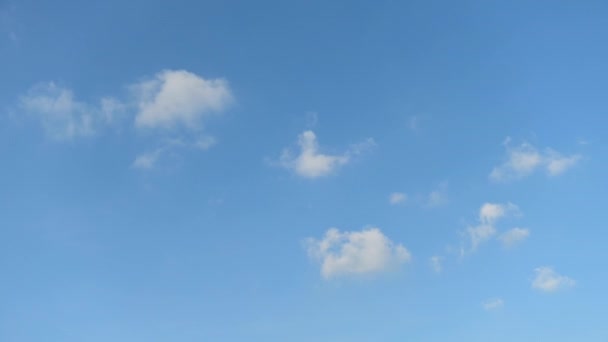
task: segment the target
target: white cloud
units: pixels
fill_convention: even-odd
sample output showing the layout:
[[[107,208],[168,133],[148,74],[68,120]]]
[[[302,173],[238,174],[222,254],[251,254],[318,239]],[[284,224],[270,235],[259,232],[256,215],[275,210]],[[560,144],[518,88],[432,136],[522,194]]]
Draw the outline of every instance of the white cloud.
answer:
[[[157,163],[160,157],[164,150],[163,148],[158,148],[158,149],[138,155],[133,162],[132,165],[133,168],[142,169],[152,169]]]
[[[490,298],[481,303],[484,310],[489,311],[496,310],[503,307],[504,305],[504,301],[500,298]]]
[[[471,249],[472,251],[476,250],[479,245],[487,241],[491,238],[496,234],[496,230],[494,226],[485,224],[481,224],[476,226],[467,228],[467,232],[469,236],[471,244]]]
[[[580,155],[563,156],[558,152],[551,149],[547,149],[542,153],[534,146],[526,142],[514,147],[510,145],[510,139],[507,139],[504,144],[507,151],[506,161],[492,170],[488,178],[494,181],[506,181],[524,178],[539,169],[544,168],[550,176],[554,176],[559,175],[575,165],[581,159]]]
[[[522,228],[514,228],[502,234],[499,238],[505,247],[511,247],[524,240],[529,237],[530,233],[528,229]]]
[[[491,225],[499,219],[510,213],[515,213],[520,211],[517,206],[511,203],[504,204],[488,203],[484,203],[480,209],[479,215],[479,219],[482,223]]]
[[[552,176],[556,176],[561,174],[575,165],[583,158],[579,155],[573,155],[565,157],[555,151],[549,150],[547,153],[547,161],[546,159],[548,173]]]
[[[546,292],[554,292],[558,290],[573,287],[576,283],[573,279],[559,274],[550,267],[539,267],[534,270],[536,275],[532,283],[532,287],[539,290]]]
[[[478,218],[479,224],[467,228],[466,235],[468,237],[470,246],[470,252],[474,251],[483,243],[493,238],[498,233],[495,225],[497,221],[509,215],[516,215],[520,213],[517,206],[511,203],[502,204],[494,203],[484,203],[480,208]]]
[[[53,82],[39,84],[31,88],[25,95],[20,98],[20,105],[24,111],[40,120],[46,133],[50,138],[58,140],[68,140],[73,138],[92,135],[95,131],[96,115],[98,110],[82,102],[75,100],[71,90],[58,86]]]
[[[232,102],[233,98],[226,79],[205,79],[193,73],[183,70],[165,70],[156,74],[153,79],[141,82],[131,87],[137,101],[138,111],[135,119],[136,127],[141,128],[174,128],[178,126],[189,129],[200,129],[205,118],[210,115],[220,113]]]
[[[306,240],[309,256],[320,262],[322,276],[326,279],[339,276],[372,274],[385,271],[411,260],[411,256],[409,252],[403,245],[394,243],[377,228],[366,229],[361,231],[341,232],[335,228],[330,228],[321,240],[310,238]]]
[[[389,203],[393,205],[399,204],[405,202],[407,199],[407,195],[404,193],[399,192],[395,192],[389,195]]]
[[[362,143],[354,145],[346,152],[342,154],[331,155],[319,152],[319,147],[315,133],[309,129],[298,136],[298,144],[300,148],[300,152],[297,156],[293,156],[292,152],[288,149],[283,150],[280,160],[280,165],[293,171],[300,176],[307,178],[316,178],[329,175],[341,166],[346,164],[350,161],[352,156],[362,153],[375,145],[375,142],[371,138]]]
[[[207,116],[221,112],[232,102],[233,98],[226,81],[222,79],[207,80],[193,73],[182,70],[166,70],[156,74],[153,79],[130,86],[131,96],[123,101],[111,96],[102,97],[98,102],[77,100],[72,90],[58,85],[52,82],[39,84],[33,87],[19,99],[19,106],[22,111],[40,122],[47,136],[56,140],[67,140],[99,134],[105,126],[117,127],[128,122],[127,118],[134,118],[136,128],[181,128],[165,131],[161,135],[152,137],[162,140],[161,147],[141,154],[136,157],[131,166],[138,169],[152,169],[168,150],[178,148],[195,148],[205,151],[217,143],[215,138],[201,132],[202,126]]]
[[[440,274],[443,268],[442,266],[443,258],[439,256],[433,256],[428,260],[430,260],[430,264],[433,271]]]

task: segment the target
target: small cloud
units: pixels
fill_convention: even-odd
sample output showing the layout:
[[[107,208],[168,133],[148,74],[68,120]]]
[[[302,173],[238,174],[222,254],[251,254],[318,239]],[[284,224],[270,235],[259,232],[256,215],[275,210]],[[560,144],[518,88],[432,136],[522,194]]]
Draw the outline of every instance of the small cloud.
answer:
[[[411,260],[411,254],[403,245],[394,243],[377,228],[372,228],[359,231],[341,232],[335,228],[330,228],[322,239],[307,238],[306,242],[309,256],[320,263],[322,276],[327,279],[340,276],[374,274],[384,272]]]
[[[550,176],[556,176],[561,174],[575,165],[583,158],[579,155],[573,155],[565,157],[555,151],[549,150],[547,153],[546,163],[546,167],[548,172]]]
[[[550,267],[539,267],[534,270],[536,275],[532,283],[532,288],[546,292],[554,292],[558,290],[569,288],[575,286],[576,282],[572,279],[568,277],[561,275],[556,272]]]
[[[208,116],[222,112],[234,101],[227,81],[223,79],[205,79],[195,74],[185,70],[165,70],[156,74],[153,79],[140,82],[130,87],[137,102],[138,110],[135,119],[136,128],[150,128],[173,129],[179,127],[189,129],[200,130],[203,122]]]
[[[216,139],[212,137],[208,136],[202,136],[204,137],[200,137],[194,144],[194,148],[195,147],[202,150],[207,150],[216,144]]]
[[[482,303],[482,305],[483,309],[487,311],[491,311],[499,309],[503,307],[504,305],[504,301],[500,298],[491,298],[486,300]]]
[[[556,176],[561,174],[575,165],[583,158],[579,155],[564,156],[558,152],[551,149],[547,149],[543,152],[539,151],[537,148],[530,144],[525,142],[517,146],[511,146],[511,141],[508,137],[503,144],[507,152],[507,157],[504,163],[494,168],[490,173],[489,178],[494,181],[507,181],[520,179],[530,175],[537,170],[544,168],[550,176]]]
[[[487,241],[493,237],[496,233],[496,228],[492,225],[484,224],[473,226],[474,227],[468,227],[466,231],[470,239],[471,251],[475,251],[479,245]]]
[[[502,234],[499,238],[504,246],[508,248],[513,246],[521,242],[529,237],[530,233],[528,229],[522,228],[514,228]]]
[[[484,203],[480,208],[478,218],[479,223],[477,225],[468,227],[465,233],[469,240],[470,252],[474,252],[480,245],[488,241],[496,235],[497,231],[495,224],[500,219],[510,215],[519,215],[520,213],[519,208],[515,205],[511,203],[504,204],[492,203]],[[463,248],[461,254],[464,254],[464,248]]]
[[[427,205],[430,207],[437,207],[448,203],[448,199],[447,190],[448,186],[447,182],[442,182],[437,188],[429,193],[427,200]]]
[[[353,145],[349,150],[342,154],[335,155],[320,153],[319,146],[315,132],[308,130],[300,134],[298,140],[300,151],[295,157],[289,149],[284,150],[280,158],[280,165],[287,169],[293,170],[298,175],[307,178],[316,178],[329,175],[335,171],[340,167],[350,162],[352,157],[360,154],[375,146],[375,142],[371,138],[359,144]]]
[[[441,273],[442,269],[442,266],[443,258],[439,256],[432,256],[430,259],[430,265],[432,269],[435,273]]]
[[[77,101],[74,97],[73,92],[69,89],[61,87],[52,82],[48,83],[41,83],[31,88],[25,95],[20,98],[20,107],[28,114],[40,120],[47,136],[55,140],[70,140],[74,138],[90,136],[94,134],[98,120],[98,109],[83,102]]]
[[[133,162],[132,165],[133,168],[146,170],[151,169],[156,165],[160,157],[164,150],[163,148],[158,148],[158,149],[138,155]]]
[[[407,195],[404,193],[398,192],[394,192],[396,193],[392,193],[389,197],[389,203],[393,205],[395,205],[403,203],[407,200]]]
[[[519,212],[519,208],[515,205],[511,203],[504,204],[488,203],[484,203],[480,209],[479,215],[479,219],[481,223],[488,224],[492,224],[498,220],[506,215],[511,213],[515,213]]]

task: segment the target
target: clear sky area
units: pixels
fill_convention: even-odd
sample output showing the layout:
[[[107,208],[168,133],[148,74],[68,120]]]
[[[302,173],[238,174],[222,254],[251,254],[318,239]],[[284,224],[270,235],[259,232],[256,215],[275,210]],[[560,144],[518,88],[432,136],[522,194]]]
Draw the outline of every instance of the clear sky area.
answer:
[[[152,1],[0,0],[0,342],[403,342],[608,341],[607,207],[608,181],[608,1],[444,1],[428,0],[398,1]]]

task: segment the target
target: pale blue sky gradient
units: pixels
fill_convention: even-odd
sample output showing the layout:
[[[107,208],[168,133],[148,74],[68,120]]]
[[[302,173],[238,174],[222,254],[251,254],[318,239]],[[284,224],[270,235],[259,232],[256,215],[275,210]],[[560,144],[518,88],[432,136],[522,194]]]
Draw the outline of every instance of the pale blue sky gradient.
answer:
[[[601,1],[177,1],[169,2],[134,0],[106,2],[6,0],[0,4],[0,342],[33,342],[348,341],[607,341],[606,215],[608,152],[606,143],[608,71],[608,3]],[[184,70],[202,80],[224,79],[230,96],[210,115],[195,110],[203,125],[147,129],[135,124],[141,108],[133,89],[164,71]],[[310,252],[332,226],[343,232],[364,232],[377,227],[389,243],[378,248],[406,247],[409,258],[396,252],[368,269],[359,268],[369,255],[322,273],[323,254]],[[27,99],[49,90],[49,84],[73,92],[73,100],[95,116],[94,132],[58,139],[45,130],[46,113],[26,106]],[[298,137],[306,131],[314,132],[318,153],[337,161],[324,172],[298,162]],[[486,203],[517,206],[489,224],[494,231],[473,250],[468,230],[484,225],[479,209]],[[123,106],[109,124],[99,117],[99,100],[110,96]],[[509,248],[502,245],[500,235],[517,226],[530,234]],[[540,267],[552,268],[556,284],[533,287]],[[138,156],[159,150],[158,160],[144,168],[134,162]],[[552,175],[548,165],[570,158],[572,162]],[[496,179],[489,175],[501,164],[510,176]],[[194,146],[198,138],[214,139],[205,149]],[[392,193],[405,193],[404,202],[390,204]],[[441,257],[441,272],[434,271],[430,257]],[[523,150],[526,162],[507,164]],[[503,303],[484,308],[484,303],[497,299]]]

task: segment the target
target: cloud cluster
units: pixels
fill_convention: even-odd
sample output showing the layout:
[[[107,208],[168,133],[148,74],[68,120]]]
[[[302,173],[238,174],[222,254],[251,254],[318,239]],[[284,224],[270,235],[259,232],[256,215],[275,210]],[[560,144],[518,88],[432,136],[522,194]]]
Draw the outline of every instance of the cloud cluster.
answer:
[[[554,292],[558,290],[569,288],[575,286],[576,282],[572,279],[568,277],[559,274],[550,267],[544,266],[535,269],[535,277],[532,283],[532,288],[542,291],[547,292]]]
[[[71,140],[100,133],[107,126],[117,124],[127,117],[132,117],[134,127],[138,130],[145,130],[160,141],[160,146],[137,156],[132,164],[133,168],[146,169],[152,168],[165,152],[177,148],[193,148],[205,150],[215,144],[216,140],[212,137],[202,133],[205,121],[212,115],[218,115],[225,111],[234,100],[226,79],[207,79],[186,70],[163,70],[153,77],[129,86],[129,92],[120,100],[115,97],[105,97],[96,102],[77,101],[72,90],[59,86],[53,82],[37,84],[20,98],[19,104],[22,110],[39,121],[48,137],[54,140]]]
[[[320,152],[320,150],[316,135],[313,131],[307,130],[300,134],[298,138],[299,153],[295,154],[289,149],[285,149],[282,154],[279,161],[280,165],[287,169],[292,170],[299,176],[312,179],[330,175],[340,167],[350,162],[352,157],[360,154],[375,146],[374,140],[370,138],[361,143],[353,145],[345,152],[341,154],[327,154]]]
[[[322,275],[325,279],[339,276],[372,274],[385,271],[411,260],[411,254],[403,245],[394,243],[377,228],[366,229],[359,231],[349,231],[341,232],[335,228],[330,228],[325,234],[323,238],[319,240],[312,238],[306,240],[309,256],[320,263]]]
[[[511,203],[502,204],[494,203],[485,203],[479,208],[478,224],[474,226],[469,226],[466,230],[466,235],[469,241],[469,252],[473,252],[482,244],[494,237],[497,233],[496,223],[501,219],[508,216],[519,215],[520,212],[518,207]],[[511,246],[524,239],[529,235],[529,231],[519,228],[515,228],[501,235],[500,240],[507,246]]]
[[[523,178],[530,175],[540,169],[545,169],[548,175],[552,176],[556,176],[561,174],[575,165],[583,158],[577,154],[565,156],[558,152],[549,148],[545,149],[544,151],[540,151],[532,145],[525,142],[517,146],[510,146],[510,138],[504,144],[506,149],[507,155],[504,162],[491,171],[489,178],[494,181],[509,181]]]

